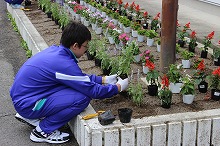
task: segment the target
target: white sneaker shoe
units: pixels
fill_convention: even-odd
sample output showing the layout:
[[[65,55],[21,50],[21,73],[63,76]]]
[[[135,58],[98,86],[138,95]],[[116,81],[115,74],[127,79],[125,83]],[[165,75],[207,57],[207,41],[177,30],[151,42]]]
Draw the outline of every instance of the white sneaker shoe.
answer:
[[[33,129],[33,130],[30,135],[30,139],[35,142],[44,142],[57,144],[60,143],[64,143],[68,141],[69,141],[69,135],[68,133],[64,133],[57,130],[49,134],[44,133],[43,131],[39,132],[35,129],[37,128]]]
[[[16,112],[15,118],[20,121],[27,124],[32,127],[34,127],[34,128],[38,126],[40,122],[40,119],[28,119],[23,117],[17,113]]]
[[[22,5],[18,4],[11,4],[11,7],[14,9],[23,9],[24,7]]]

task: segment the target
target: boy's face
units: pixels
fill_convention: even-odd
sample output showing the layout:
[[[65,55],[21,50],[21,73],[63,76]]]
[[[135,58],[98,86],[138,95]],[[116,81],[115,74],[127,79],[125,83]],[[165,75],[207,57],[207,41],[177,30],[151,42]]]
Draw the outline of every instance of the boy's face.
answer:
[[[88,48],[88,41],[85,41],[79,48],[79,46],[76,42],[71,48],[71,49],[77,58],[79,58],[84,55]]]

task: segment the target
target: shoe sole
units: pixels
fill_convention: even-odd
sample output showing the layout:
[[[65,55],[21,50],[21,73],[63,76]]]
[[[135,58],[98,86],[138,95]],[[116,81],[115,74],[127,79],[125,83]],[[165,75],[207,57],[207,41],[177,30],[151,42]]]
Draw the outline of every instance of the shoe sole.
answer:
[[[33,128],[35,128],[37,127],[29,123],[21,118],[15,116],[15,118],[19,121],[28,125]]]
[[[68,139],[64,141],[53,141],[45,139],[39,138],[38,138],[31,133],[30,138],[31,141],[40,143],[44,142],[54,144],[59,144],[64,143],[69,141],[69,139]]]

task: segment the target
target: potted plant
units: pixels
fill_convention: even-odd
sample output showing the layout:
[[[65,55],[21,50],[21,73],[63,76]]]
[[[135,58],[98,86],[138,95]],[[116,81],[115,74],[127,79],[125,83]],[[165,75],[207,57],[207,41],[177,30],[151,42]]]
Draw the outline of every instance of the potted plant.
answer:
[[[144,95],[142,86],[140,82],[138,80],[138,82],[134,84],[134,83],[129,84],[129,86],[127,90],[129,97],[130,95],[132,100],[137,106],[141,106],[141,105],[143,101]]]
[[[119,16],[120,16],[118,12],[113,12],[109,15],[111,16],[113,20],[111,21],[115,24],[113,25],[116,25],[118,24],[118,20]]]
[[[120,56],[113,56],[115,57],[111,57],[110,60],[110,65],[109,65],[111,69],[110,72],[110,74],[118,74],[119,62],[118,60],[120,59]]]
[[[209,86],[211,89],[211,99],[215,100],[219,100],[220,98],[220,67],[216,68],[218,69],[213,70],[212,74],[207,77],[208,78]]]
[[[151,22],[151,30],[153,30],[158,31],[156,30],[160,27],[158,27],[160,15],[160,13],[157,13],[157,14]]]
[[[109,75],[111,70],[110,63],[110,58],[109,54],[105,51],[104,50],[101,58],[101,68],[103,72],[104,75]]]
[[[103,19],[101,17],[97,17],[96,25],[97,27],[95,31],[97,35],[101,34],[102,33],[102,29]]]
[[[203,58],[202,60],[197,61],[200,62],[196,64],[198,65],[195,65],[196,70],[194,74],[193,73],[193,77],[195,81],[195,82],[198,86],[199,92],[204,93],[206,93],[207,92],[208,84],[205,80],[205,79],[207,75],[205,72],[205,66]]]
[[[70,22],[70,18],[68,14],[63,10],[65,9],[62,9],[60,18],[58,22],[60,26],[61,29],[63,30],[68,23]]]
[[[159,89],[158,96],[161,101],[161,106],[164,108],[169,108],[171,107],[172,97],[172,93],[169,88],[169,80],[167,76],[165,74],[162,78],[162,83],[161,81],[162,86],[160,91]]]
[[[143,17],[144,21],[143,25],[143,29],[148,29],[148,24],[149,26],[148,21],[150,20],[151,16],[149,15],[147,11],[143,12]]]
[[[147,30],[141,28],[137,30],[138,34],[137,41],[139,42],[143,42],[144,41],[144,37],[145,35]]]
[[[148,65],[149,71],[146,75],[146,79],[148,83],[148,92],[150,96],[157,96],[158,92],[158,88],[159,84],[158,80],[159,76],[159,73],[156,69],[155,71],[155,67],[154,63],[148,60],[146,62],[147,67]]]
[[[190,68],[190,66],[191,64],[189,59],[193,57],[194,55],[194,53],[190,52],[187,50],[183,50],[181,53],[182,58],[183,56],[182,63],[182,67],[185,68]]]
[[[121,21],[123,21],[121,23],[123,24],[124,28],[124,32],[126,33],[130,33],[130,30],[131,22],[128,18],[124,17],[123,18]]]
[[[124,33],[122,33],[119,35],[119,39],[123,47],[125,47],[130,38],[128,34]]]
[[[143,68],[143,73],[146,74],[149,72],[148,61],[153,62],[154,62],[154,58],[152,54],[150,52],[152,51],[148,50],[144,50],[146,51],[143,51],[140,55]]]
[[[53,21],[54,20],[57,25],[58,25],[58,22],[60,18],[60,14],[59,5],[58,3],[52,3],[51,7],[52,17]]]
[[[147,45],[149,46],[153,46],[154,42],[154,38],[158,36],[157,32],[154,31],[156,30],[147,30],[145,34],[147,37]]]
[[[88,60],[93,60],[96,55],[96,51],[98,43],[96,42],[99,41],[95,38],[96,39],[93,39],[88,43],[89,47],[87,52],[86,52]]]
[[[182,74],[180,72],[181,66],[179,69],[179,66],[178,68],[176,64],[171,64],[169,67],[169,69],[167,73],[167,75],[169,79],[170,83],[169,87],[173,94],[174,93],[180,93],[181,88],[182,84]]]
[[[159,36],[156,40],[157,50],[157,52],[160,52],[161,48],[161,38]]]
[[[129,73],[130,73],[131,68],[131,64],[133,61],[134,60],[133,55],[133,51],[131,47],[126,46],[126,48],[122,50],[122,54],[119,58],[118,62],[119,62],[118,71],[117,75],[118,74],[122,79],[127,78]]]
[[[112,36],[115,43],[117,49],[120,49],[120,43],[119,36],[121,32],[121,30],[115,29],[113,29]]]
[[[140,24],[136,22],[132,22],[131,26],[132,30],[132,37],[135,37],[135,39],[138,35],[138,29],[142,28],[141,27],[141,25]]]
[[[183,28],[181,31],[180,28],[181,27],[180,25],[177,20],[177,25],[178,33],[177,31],[178,39],[178,45],[179,43],[180,47],[184,47],[184,46],[186,42],[185,41],[185,37],[188,37],[189,35],[187,31],[188,30],[190,30],[190,22],[189,22],[183,26]]]
[[[48,18],[51,18],[52,13],[51,10],[51,1],[49,0],[45,0],[45,7],[44,5],[45,9],[45,13],[47,14]]]
[[[186,76],[181,80],[183,81],[183,85],[181,89],[181,91],[180,91],[183,96],[183,102],[187,104],[191,104],[194,100],[195,96],[195,93],[194,80],[188,76]]]
[[[214,31],[213,31],[205,37],[203,41],[203,47],[200,49],[202,50],[201,53],[201,58],[207,58],[208,50],[208,49],[211,45],[212,44],[211,40],[213,39],[214,35]]]
[[[141,52],[139,47],[136,41],[132,41],[128,44],[128,48],[129,46],[133,51],[134,58],[135,62],[139,62],[140,60],[140,54]]]
[[[194,31],[192,31],[190,35],[190,41],[188,47],[189,51],[195,53],[195,47],[198,45],[197,42],[196,32]]]
[[[105,43],[102,43],[106,41],[103,39],[99,40],[101,39],[95,41],[98,41],[96,42],[97,44],[95,59],[95,65],[101,67],[102,57],[105,51],[106,45],[105,47]]]
[[[213,51],[214,65],[219,66],[220,66],[220,48],[214,48]],[[220,39],[219,41],[219,47],[220,45]]]

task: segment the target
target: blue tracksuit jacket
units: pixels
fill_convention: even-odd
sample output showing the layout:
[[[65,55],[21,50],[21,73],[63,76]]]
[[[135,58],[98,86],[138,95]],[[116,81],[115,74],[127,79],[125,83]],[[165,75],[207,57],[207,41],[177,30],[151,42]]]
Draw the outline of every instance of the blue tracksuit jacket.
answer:
[[[26,61],[19,71],[16,76],[13,84],[11,88],[10,93],[14,106],[18,113],[27,118],[40,118],[44,117],[45,119],[41,121],[40,126],[46,132],[51,132],[55,130],[67,122],[82,111],[87,107],[91,99],[100,99],[112,97],[118,93],[118,89],[116,85],[102,85],[102,77],[100,76],[90,75],[84,74],[77,64],[78,62],[75,56],[69,49],[61,45],[59,46],[52,46],[40,52]],[[71,108],[71,111],[66,111],[58,116],[62,117],[63,122],[57,124],[53,118],[53,123],[48,122],[47,116],[52,114],[56,118],[59,111],[63,110],[67,110]],[[47,124],[41,124],[45,120],[47,120]],[[56,119],[58,123],[62,118],[57,119]],[[51,126],[55,128],[46,129]],[[64,117],[64,115],[68,115],[69,117]]]

